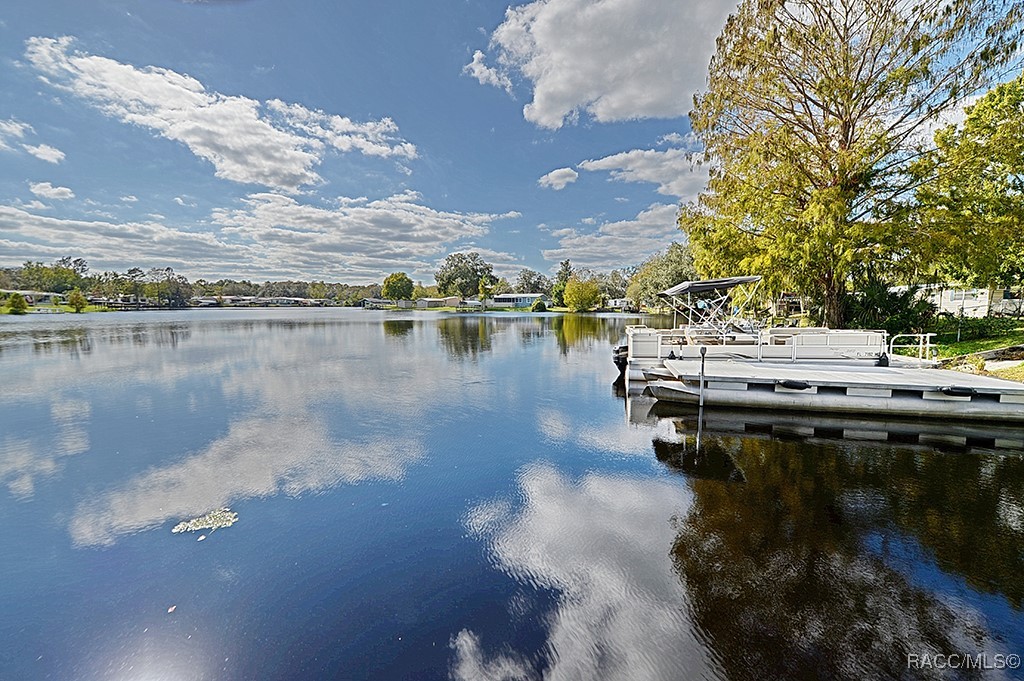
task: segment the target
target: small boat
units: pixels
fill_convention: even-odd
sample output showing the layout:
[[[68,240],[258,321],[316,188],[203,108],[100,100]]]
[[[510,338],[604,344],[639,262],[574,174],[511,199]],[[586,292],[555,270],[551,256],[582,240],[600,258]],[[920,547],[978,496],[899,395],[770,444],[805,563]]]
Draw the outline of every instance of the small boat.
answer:
[[[734,408],[782,409],[837,414],[866,414],[889,417],[936,418],[1024,422],[1024,383],[940,369],[932,356],[931,334],[907,334],[889,337],[886,331],[775,327],[763,329],[741,317],[743,298],[748,303],[754,291],[737,296],[736,288],[760,282],[760,276],[684,282],[659,294],[678,312],[686,315],[686,324],[672,329],[652,329],[642,325],[628,326],[624,374],[627,394],[645,393],[659,400]]]

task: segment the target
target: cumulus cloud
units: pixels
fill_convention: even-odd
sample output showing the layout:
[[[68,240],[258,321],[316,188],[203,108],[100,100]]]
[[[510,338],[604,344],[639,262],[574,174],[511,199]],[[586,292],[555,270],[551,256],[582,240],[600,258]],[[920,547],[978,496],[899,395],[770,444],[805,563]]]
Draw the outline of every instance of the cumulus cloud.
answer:
[[[594,160],[587,160],[580,163],[579,168],[589,171],[609,171],[612,179],[628,182],[647,182],[657,184],[658,193],[679,198],[685,201],[693,200],[704,187],[708,178],[708,167],[695,164],[700,157],[679,147],[663,151],[635,149]]]
[[[559,191],[569,184],[574,183],[578,178],[578,173],[571,168],[561,168],[552,171],[539,178],[538,184],[543,187],[547,187]]]
[[[524,107],[524,118],[542,127],[556,129],[584,112],[601,122],[657,117],[675,117],[687,114],[691,106],[693,93],[704,86],[707,66],[714,49],[714,42],[729,12],[736,8],[736,0],[698,0],[684,3],[677,0],[539,0],[507,9],[503,23],[492,33],[488,50],[497,66],[488,66],[478,51],[468,68],[484,74],[484,82],[509,80],[518,75],[532,84],[533,100]]]
[[[676,226],[677,206],[673,204],[653,204],[632,219],[604,223],[595,230],[584,230],[583,227],[558,231],[559,247],[541,251],[545,259],[555,262],[568,258],[575,264],[596,269],[612,269],[641,262],[653,253],[664,249],[674,240],[679,240],[681,234]]]
[[[146,222],[118,222],[114,220],[79,220],[40,216],[22,208],[0,205],[0,259],[20,260],[61,255],[61,244],[76,243],[76,251],[96,266],[120,268],[125,261],[142,266],[172,266],[187,276],[243,276],[258,278],[318,279],[328,277],[346,281],[380,281],[387,273],[398,270],[428,274],[434,271],[434,259],[455,245],[485,235],[496,221],[518,217],[517,213],[494,214],[439,211],[423,204],[416,192],[405,192],[377,200],[341,197],[333,208],[301,202],[292,197],[267,192],[247,196],[238,206],[217,208],[210,215],[208,231],[165,224],[162,216]]]
[[[27,152],[39,159],[55,164],[57,164],[64,160],[65,156],[64,152],[52,146],[44,144],[34,146],[30,145],[21,145]]]
[[[104,57],[75,51],[70,37],[52,38],[34,37],[27,41],[26,58],[46,83],[70,93],[109,116],[156,132],[164,138],[185,144],[193,154],[213,164],[217,176],[238,183],[257,184],[291,193],[323,181],[314,169],[322,160],[327,148],[342,152],[355,151],[368,155],[413,158],[417,154],[414,146],[397,136],[397,127],[389,118],[360,124],[350,119],[275,100],[267,102],[209,91],[197,79],[165,68],[152,66],[140,68]]]
[[[120,197],[120,201],[127,203],[134,203],[138,201],[137,197],[133,195],[126,195]]]
[[[484,63],[485,55],[482,51],[478,50],[474,52],[472,61],[463,67],[463,73],[470,75],[483,85],[491,85],[503,89],[507,92],[511,93],[512,85],[510,78],[505,74],[500,72],[496,69],[488,66]]]
[[[55,200],[66,200],[74,198],[75,194],[70,188],[52,185],[50,182],[38,182],[28,184],[32,193],[41,198]]]

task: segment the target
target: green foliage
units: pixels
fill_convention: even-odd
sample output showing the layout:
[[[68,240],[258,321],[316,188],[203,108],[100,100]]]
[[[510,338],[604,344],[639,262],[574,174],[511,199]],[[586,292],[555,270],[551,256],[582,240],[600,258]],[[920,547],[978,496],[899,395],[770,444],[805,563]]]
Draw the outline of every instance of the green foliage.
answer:
[[[487,300],[492,297],[493,291],[493,281],[492,277],[484,276],[480,278],[478,285],[478,294],[481,305],[481,311],[486,309]]]
[[[441,294],[437,286],[431,286],[425,287],[420,284],[416,284],[413,289],[412,300],[418,300],[422,298],[435,298],[440,297]]]
[[[963,126],[950,125],[935,134],[936,151],[915,164],[913,171],[925,181],[915,196],[920,209],[923,231],[930,234],[940,269],[946,276],[971,286],[1003,285],[1012,286],[1024,282],[1024,126],[1024,78],[1024,73],[1016,79],[997,86],[969,108]]]
[[[519,272],[514,291],[518,293],[541,293],[550,294],[552,282],[547,277],[540,273],[530,269],[524,268]]]
[[[653,306],[658,303],[657,293],[684,281],[696,279],[697,275],[690,250],[686,245],[673,242],[665,252],[654,254],[643,263],[630,281],[626,291],[626,296],[638,304]]]
[[[7,304],[10,314],[15,314],[19,315],[27,313],[29,306],[25,298],[20,293],[12,293],[7,300]]]
[[[602,295],[599,284],[593,278],[583,279],[573,276],[566,282],[563,296],[565,305],[571,310],[577,312],[589,310],[600,303]]]
[[[491,292],[492,295],[497,295],[515,292],[511,284],[506,278],[502,277],[493,285]]]
[[[68,305],[73,309],[75,313],[81,313],[88,305],[88,301],[81,291],[74,288],[68,296],[67,301]]]
[[[80,286],[88,270],[88,265],[85,260],[78,258],[63,257],[50,265],[44,265],[40,262],[25,262],[17,273],[19,288],[38,291],[63,293]]]
[[[412,299],[414,290],[414,285],[410,277],[405,272],[397,272],[389,275],[385,278],[381,292],[381,296],[386,299],[393,300],[408,300]]]
[[[547,312],[547,307],[542,299],[537,299],[530,308],[532,312]]]
[[[440,293],[444,295],[456,295],[466,298],[470,297],[478,293],[480,280],[485,277],[489,280],[493,278],[493,266],[485,262],[478,252],[474,252],[468,253],[454,253],[447,256],[445,260],[435,274],[435,278]]]
[[[567,306],[564,296],[567,284],[573,274],[573,270],[570,260],[568,259],[560,262],[559,270],[551,287],[551,297],[554,306],[559,307]]]
[[[743,0],[721,33],[709,70],[707,91],[696,98],[691,127],[705,147],[703,159],[711,168],[707,189],[680,213],[680,227],[688,234],[698,270],[705,276],[763,274],[766,294],[796,291],[820,303],[828,326],[844,326],[845,296],[855,265],[869,260],[884,268],[887,279],[926,265],[933,245],[922,239],[912,220],[896,219],[895,206],[915,184],[909,171],[920,133],[942,113],[958,106],[965,96],[983,87],[1019,57],[1016,48],[1024,26],[1019,20],[1022,0],[924,0],[912,6],[904,0],[802,0],[796,3]]]
[[[935,306],[922,296],[918,287],[910,287],[900,290],[893,290],[878,274],[875,268],[869,266],[855,278],[855,292],[847,298],[848,309],[846,315],[852,328],[883,329],[892,335],[904,333],[920,333],[925,329],[935,314]]]

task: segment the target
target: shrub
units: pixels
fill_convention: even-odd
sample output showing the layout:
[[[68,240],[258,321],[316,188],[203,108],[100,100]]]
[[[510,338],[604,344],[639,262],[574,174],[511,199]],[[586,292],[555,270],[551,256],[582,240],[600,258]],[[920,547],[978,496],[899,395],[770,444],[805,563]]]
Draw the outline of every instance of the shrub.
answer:
[[[546,312],[547,308],[543,300],[539,299],[532,304],[531,309],[532,312]]]
[[[26,314],[28,310],[28,303],[22,295],[17,293],[12,293],[7,301],[7,305],[11,314]]]
[[[68,296],[68,305],[77,313],[81,313],[88,305],[88,301],[79,289],[74,289]]]

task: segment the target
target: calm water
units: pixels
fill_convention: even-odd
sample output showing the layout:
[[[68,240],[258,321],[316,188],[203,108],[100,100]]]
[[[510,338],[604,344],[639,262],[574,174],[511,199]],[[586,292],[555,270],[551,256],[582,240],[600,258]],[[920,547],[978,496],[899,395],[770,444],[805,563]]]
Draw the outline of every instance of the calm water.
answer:
[[[626,317],[464,316],[348,310],[227,310],[0,319],[0,679],[541,679],[959,678],[953,670],[907,669],[907,654],[1024,654],[1024,457],[1008,435],[954,434],[877,440],[863,424],[810,423],[711,413],[697,450],[695,416],[616,396],[610,350],[628,322]],[[237,512],[238,523],[215,531],[171,533],[175,524],[221,507]],[[1021,670],[989,669],[980,678],[1015,678]]]

